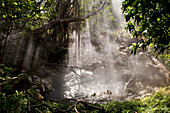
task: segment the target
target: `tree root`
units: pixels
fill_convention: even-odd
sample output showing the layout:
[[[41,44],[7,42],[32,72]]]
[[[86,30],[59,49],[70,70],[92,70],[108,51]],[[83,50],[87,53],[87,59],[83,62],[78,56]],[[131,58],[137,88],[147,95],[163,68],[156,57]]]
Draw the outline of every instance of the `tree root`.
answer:
[[[44,106],[48,108],[49,108],[49,110],[53,113],[66,113],[72,110],[73,110],[77,113],[79,113],[78,108],[77,110],[77,105],[80,104],[81,104],[87,107],[94,109],[99,110],[103,112],[105,112],[105,109],[104,108],[88,102],[80,99],[73,99],[75,98],[68,99],[66,98],[62,100],[57,101],[49,99],[43,100],[41,100],[36,97],[35,97],[27,91],[25,91],[25,95],[27,99],[27,106],[23,108],[27,108],[27,111],[30,112],[31,112],[31,108],[35,108],[37,111],[41,113],[41,111],[36,107]],[[58,103],[66,101],[74,101],[74,104],[66,109],[65,110],[61,109],[56,106],[53,107],[49,105],[46,101],[48,101]],[[34,105],[30,105],[30,97],[34,99],[35,100],[41,104]],[[55,109],[55,110],[53,109],[54,107]]]

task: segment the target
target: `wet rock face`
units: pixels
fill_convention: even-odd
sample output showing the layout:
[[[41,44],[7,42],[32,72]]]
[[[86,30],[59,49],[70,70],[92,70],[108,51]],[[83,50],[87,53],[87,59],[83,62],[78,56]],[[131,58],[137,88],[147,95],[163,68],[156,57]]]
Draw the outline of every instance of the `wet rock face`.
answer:
[[[99,38],[95,38],[91,40],[92,45],[96,47],[100,47],[102,44],[101,40]]]
[[[100,36],[92,38],[91,41],[92,46],[94,47],[97,52],[99,52],[103,51],[105,38],[103,35],[100,35]]]
[[[138,56],[138,60],[142,62],[145,61],[147,61],[148,58],[144,52],[139,52]]]

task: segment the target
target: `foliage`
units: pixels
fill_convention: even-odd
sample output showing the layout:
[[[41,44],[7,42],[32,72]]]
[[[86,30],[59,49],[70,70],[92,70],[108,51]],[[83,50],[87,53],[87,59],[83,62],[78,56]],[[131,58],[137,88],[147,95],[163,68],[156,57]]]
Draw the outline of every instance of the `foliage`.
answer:
[[[5,93],[0,93],[0,106],[1,104],[0,108],[0,112],[4,112],[9,113],[13,111],[13,112],[18,113],[20,111],[21,111],[23,106],[26,106],[27,102],[26,98],[23,97],[23,92],[17,92],[17,90],[14,94],[8,95]]]
[[[158,58],[163,60],[162,61],[165,65],[168,70],[170,70],[170,54],[162,54],[158,55]]]
[[[126,113],[139,112],[143,112],[156,113],[154,112],[168,113],[170,109],[170,94],[164,91],[163,92],[159,92],[154,94],[153,96],[145,98],[140,101],[134,101],[116,102],[118,101],[108,103],[106,104],[100,104],[101,107],[102,105],[105,109],[105,112],[108,113]],[[0,111],[5,112],[5,111],[10,113],[10,111],[18,112],[25,111],[26,113],[26,108],[25,110],[21,109],[27,105],[27,100],[22,92],[17,92],[9,96],[4,95],[0,98],[1,102]],[[87,107],[80,105],[78,105],[76,109],[80,112],[99,113],[103,113],[100,111],[95,109],[91,109]],[[63,104],[58,104],[49,102],[50,106],[53,106],[53,108],[57,107],[61,109],[67,109],[67,108],[72,106],[72,104],[71,103]],[[43,106],[39,107],[38,108],[38,109],[44,112],[50,112],[50,111],[47,107]],[[39,104],[32,99],[31,99],[31,103],[35,105],[35,104]],[[70,111],[70,113],[74,113],[75,112],[74,109]],[[37,112],[35,109],[31,109],[36,113]]]
[[[159,55],[160,57],[166,60],[170,60],[170,54],[167,54],[163,55]]]
[[[127,101],[123,102],[119,102],[115,101],[116,102],[107,103],[109,104],[103,105],[105,106],[106,112],[111,113],[109,112],[115,113],[119,112],[124,113],[132,112],[136,112],[140,111],[139,108],[140,107],[142,107],[140,103],[141,102],[135,101],[130,101],[132,102]]]
[[[142,48],[145,49],[150,43],[154,43],[155,52],[156,50],[159,53],[163,52],[162,53],[167,49],[169,49],[170,45],[170,36],[169,38],[170,32],[170,27],[169,29],[170,23],[170,17],[169,13],[170,7],[169,8],[170,1],[168,0],[148,0],[150,1],[142,0],[124,0],[122,5],[122,9],[124,13],[124,16],[126,20],[126,22],[128,22],[126,29],[130,31],[133,35],[133,37],[138,38],[142,36],[145,37],[142,39],[141,37],[142,43]],[[140,47],[138,46],[132,46],[134,47],[133,51],[136,51],[136,48]],[[134,52],[133,52],[134,54],[136,53]]]
[[[69,31],[77,29],[77,22],[74,23],[76,24],[71,24],[71,28],[68,24],[69,23],[58,22],[55,24],[50,24],[52,27],[49,28],[48,27],[44,27],[44,28],[48,28],[42,33],[33,34],[33,30],[40,28],[44,25],[46,25],[51,22],[55,20],[57,20],[74,17],[80,14],[79,11],[79,2],[76,0],[23,0],[1,0],[0,3],[0,42],[4,42],[0,44],[1,53],[0,51],[0,62],[2,61],[4,57],[4,53],[6,52],[6,47],[7,43],[11,43],[24,37],[24,38],[28,38],[33,37],[34,39],[38,37],[38,42],[42,44],[45,48],[49,49],[48,51],[50,55],[49,56],[57,53],[59,47],[60,50],[63,47],[67,47],[69,39],[68,40],[69,35]]]
[[[41,0],[14,0],[16,1],[10,0],[1,0],[0,3],[0,11],[1,9],[0,16],[0,34],[7,38],[9,35],[13,33],[25,31],[25,30],[30,33],[31,31],[32,30],[38,28],[44,24],[51,21],[55,19],[68,18],[78,13],[74,13],[74,6],[77,10],[78,9],[78,5],[77,2],[70,0],[66,2],[65,0],[45,0],[47,1]],[[63,26],[63,25],[59,28],[60,30],[68,26]]]
[[[42,15],[40,7],[42,2],[42,0],[38,1],[40,2],[33,0],[14,0],[16,1],[10,0],[1,0],[0,3],[0,11],[1,9],[0,16],[0,32],[6,35],[8,34],[9,35],[12,30],[16,30],[16,31],[24,29],[24,30],[26,29],[30,30],[29,29],[34,26],[34,27],[37,26],[37,22],[38,20],[41,21],[41,20],[40,16]],[[6,24],[7,23],[9,24]]]
[[[154,112],[168,113],[170,110],[170,86],[168,87],[160,88],[159,92],[156,93],[150,97],[145,98],[140,101],[145,105],[146,105],[145,109],[144,110],[145,112],[156,113]]]
[[[70,108],[75,104],[73,101],[60,103],[54,102],[56,101],[46,100],[38,100],[34,97],[30,96],[28,98],[28,93],[27,95],[26,90],[20,91],[15,90],[13,93],[11,90],[14,90],[11,84],[1,84],[0,87],[0,112],[4,112],[9,113],[13,112],[16,113],[24,112],[28,112],[27,110],[29,102],[30,100],[30,106],[34,106],[36,107],[31,107],[31,112],[38,113],[40,112],[38,111],[45,112],[52,112],[51,109],[55,110],[53,111],[58,111],[58,109],[63,110],[69,109]],[[159,92],[153,94],[152,96],[144,98],[139,101],[131,101],[119,102],[117,101],[109,102],[105,104],[98,104],[97,106],[103,107],[104,108],[106,113],[132,113],[136,112],[138,113],[142,112],[147,113],[145,112],[153,113],[157,112],[162,113],[169,113],[170,109],[170,86],[168,87],[160,88]],[[92,107],[86,106],[82,104],[77,104],[76,108],[78,112],[85,113],[103,113],[103,111],[101,111]],[[8,70],[8,74],[14,73],[10,70],[17,70],[13,68],[6,66],[1,66],[1,70]],[[75,111],[75,107],[74,107],[68,112],[70,113],[74,113]],[[2,79],[6,76],[1,76]],[[41,101],[44,103],[40,104]],[[13,75],[11,76],[15,76],[17,75]]]
[[[159,92],[156,93],[149,97],[144,98],[139,101],[132,101],[118,102],[114,102],[108,103],[105,105],[104,106],[106,110],[107,113],[118,113],[116,112],[125,113],[133,113],[137,112],[142,113],[140,112],[149,113],[158,113],[156,112],[163,113],[168,113],[170,110],[170,85],[169,87],[165,87],[160,89]]]

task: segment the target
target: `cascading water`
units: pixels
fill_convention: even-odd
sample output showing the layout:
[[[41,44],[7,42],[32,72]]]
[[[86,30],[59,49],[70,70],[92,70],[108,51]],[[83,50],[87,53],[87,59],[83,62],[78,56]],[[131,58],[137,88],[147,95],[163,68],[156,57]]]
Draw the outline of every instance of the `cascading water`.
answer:
[[[97,33],[92,35],[90,27],[94,27],[93,26],[89,24],[96,24],[100,21],[101,23],[101,20],[92,19],[88,20],[86,20],[86,27],[81,32],[80,36],[79,38],[75,31],[73,33],[72,37],[73,43],[70,44],[69,51],[69,65],[73,70],[73,71],[64,76],[65,83],[65,87],[68,89],[65,91],[65,95],[69,97],[70,96],[78,96],[82,95],[87,97],[93,95],[93,94],[100,95],[105,92],[111,92],[115,97],[120,95],[122,92],[124,87],[124,83],[122,83],[120,76],[119,78],[119,73],[115,67],[115,63],[116,63],[114,56],[117,56],[118,52],[117,48],[118,48],[119,45],[109,36],[111,31],[110,26],[110,20],[107,19],[108,15],[104,14],[107,12],[103,12],[103,18],[102,22],[100,26],[97,26],[100,28],[94,28],[98,31],[94,31]],[[119,14],[115,16],[117,18],[119,22],[118,22],[120,25],[120,19],[123,16]],[[96,3],[96,0],[92,2]],[[120,0],[119,3],[121,4]],[[96,15],[99,16],[101,15]],[[96,18],[98,17],[93,17]]]
[[[62,92],[66,98],[72,97],[84,99],[92,101],[106,100],[106,101],[114,99],[115,100],[125,100],[127,96],[133,96],[145,88],[150,88],[152,83],[153,88],[159,84],[160,86],[163,85],[162,81],[165,81],[165,77],[160,74],[154,66],[150,65],[152,62],[143,52],[135,56],[129,55],[129,50],[125,43],[128,40],[126,35],[121,27],[124,23],[120,8],[121,4],[121,0],[111,0],[110,6],[103,11],[92,17],[84,22],[85,24],[79,34],[74,30],[71,38],[71,42],[69,46],[69,61],[67,66],[70,71],[62,76],[63,80],[62,87]],[[96,4],[100,4],[100,1],[96,0],[92,0],[92,4],[88,4],[87,10],[88,8],[92,9]],[[57,90],[55,86],[53,90]],[[119,33],[123,31],[124,34]],[[52,94],[55,95],[55,93]]]

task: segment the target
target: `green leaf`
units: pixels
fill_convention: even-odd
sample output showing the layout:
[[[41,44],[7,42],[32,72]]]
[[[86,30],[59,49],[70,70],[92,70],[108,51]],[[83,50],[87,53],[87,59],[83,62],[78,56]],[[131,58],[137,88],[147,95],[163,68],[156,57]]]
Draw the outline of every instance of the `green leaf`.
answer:
[[[39,17],[38,13],[37,15],[36,13],[36,17]]]
[[[3,14],[3,18],[6,18],[5,14],[4,16]]]
[[[160,21],[160,17],[159,18],[158,16],[157,21]]]
[[[138,45],[135,43],[132,45],[135,47]]]
[[[2,3],[2,7],[6,6],[4,5],[6,4]]]
[[[168,4],[170,3],[169,0],[162,0],[164,1],[155,0],[147,1],[146,3],[146,0],[124,0],[122,7],[127,22],[128,21],[133,21],[133,23],[128,23],[127,27],[125,28],[127,29],[131,32],[129,33],[133,33],[133,37],[144,36],[146,41],[149,37],[152,37],[152,40],[148,41],[145,42],[145,46],[143,46],[143,50],[144,48],[145,50],[150,43],[154,43],[157,46],[156,51],[160,51],[158,50],[162,47],[161,51],[164,51],[168,45],[170,41],[169,36],[169,6]],[[144,30],[147,30],[147,33],[143,33]],[[132,52],[135,53],[135,50]],[[142,43],[144,43],[143,41]]]
[[[18,3],[14,2],[13,3],[14,5],[18,5]]]

